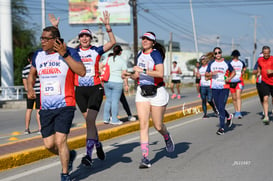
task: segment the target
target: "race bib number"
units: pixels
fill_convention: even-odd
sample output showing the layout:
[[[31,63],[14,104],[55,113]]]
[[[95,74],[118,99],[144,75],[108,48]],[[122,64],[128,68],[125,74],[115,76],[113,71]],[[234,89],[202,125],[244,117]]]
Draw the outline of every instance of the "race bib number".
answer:
[[[41,84],[41,90],[42,94],[46,96],[59,95],[61,94],[60,86],[60,82],[58,81],[46,81],[48,82],[43,82],[45,83]]]
[[[215,81],[216,79],[215,83],[218,84],[222,84],[220,85],[225,84],[225,79],[224,74],[219,73],[214,76],[216,76]]]
[[[86,68],[86,75],[84,76],[90,76],[88,77],[95,76],[95,69],[93,63],[89,62],[84,64]]]

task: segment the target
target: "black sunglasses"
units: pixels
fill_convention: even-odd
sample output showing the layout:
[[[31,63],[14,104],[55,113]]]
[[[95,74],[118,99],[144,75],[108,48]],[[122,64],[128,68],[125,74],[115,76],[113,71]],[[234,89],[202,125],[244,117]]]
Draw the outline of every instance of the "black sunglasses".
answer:
[[[145,40],[154,41],[152,40],[147,37],[142,37],[142,40]]]
[[[214,52],[214,55],[221,54],[223,53],[220,51],[218,52]]]

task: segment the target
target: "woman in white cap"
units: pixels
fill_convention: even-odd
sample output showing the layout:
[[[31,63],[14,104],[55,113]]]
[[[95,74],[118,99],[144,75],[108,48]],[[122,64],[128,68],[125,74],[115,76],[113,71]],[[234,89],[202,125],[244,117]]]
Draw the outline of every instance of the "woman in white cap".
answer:
[[[134,73],[130,74],[132,79],[138,80],[138,85],[135,98],[137,111],[140,124],[140,142],[142,154],[141,162],[139,168],[148,168],[152,166],[148,158],[149,150],[149,122],[150,112],[152,118],[153,124],[156,130],[162,135],[164,139],[166,144],[166,148],[167,152],[173,152],[175,148],[174,143],[166,127],[163,123],[163,119],[164,115],[169,99],[169,95],[164,86],[166,84],[163,82],[164,72],[164,66],[163,62],[165,57],[165,51],[164,47],[156,42],[156,38],[154,32],[146,32],[142,37],[142,44],[143,50],[138,53],[137,58],[137,64],[134,68]]]
[[[78,35],[80,43],[79,47],[77,49],[82,61],[86,68],[86,75],[83,77],[75,76],[76,96],[76,100],[77,104],[83,115],[86,121],[86,129],[87,134],[86,143],[86,155],[82,158],[81,163],[86,166],[92,166],[92,152],[95,145],[97,151],[97,155],[99,159],[104,160],[105,156],[102,146],[101,142],[99,141],[97,128],[95,123],[97,115],[100,109],[101,104],[103,100],[104,90],[101,84],[99,69],[99,63],[101,55],[108,51],[115,45],[116,41],[110,25],[110,15],[107,11],[103,11],[103,18],[99,18],[105,26],[107,32],[109,37],[109,42],[108,42],[102,46],[97,47],[91,45],[92,35],[91,31],[88,29],[84,29],[80,31]],[[53,26],[58,27],[59,19],[60,18],[56,19],[52,14],[49,18]]]

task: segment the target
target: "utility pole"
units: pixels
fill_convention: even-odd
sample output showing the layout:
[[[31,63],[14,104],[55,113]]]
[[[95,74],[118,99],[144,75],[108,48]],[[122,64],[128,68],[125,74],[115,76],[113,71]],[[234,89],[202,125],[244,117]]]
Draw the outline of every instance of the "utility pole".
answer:
[[[170,40],[169,45],[170,59],[170,66],[172,63],[172,40],[173,38],[172,39],[172,35],[173,37],[172,32],[170,32]]]
[[[130,0],[131,6],[132,4],[133,12],[133,28],[134,36],[133,34],[134,38],[134,46],[133,44],[134,50],[134,62],[135,66],[137,63],[137,59],[138,45],[138,29],[137,14],[137,0]]]
[[[172,58],[172,41],[173,37],[172,32],[170,32],[170,36],[169,47],[170,61],[169,71],[168,75],[169,77],[169,84],[171,81],[171,76],[169,75],[171,75],[172,61],[173,61]]]
[[[195,47],[196,51],[196,56],[198,62],[199,56],[198,45],[197,41],[197,37],[196,33],[195,24],[193,12],[192,4],[192,0],[189,0],[190,4],[191,13],[192,21],[193,30],[194,36]]]
[[[45,0],[41,0],[41,11],[42,15],[41,13],[42,21],[42,31],[45,27]]]
[[[220,37],[218,36],[216,37],[217,45],[215,46],[219,47],[220,45]]]
[[[256,32],[257,20],[257,16],[254,16],[254,43],[253,58],[253,64],[250,66],[254,67],[252,66],[255,65],[256,61],[256,51],[257,47],[256,36]]]
[[[232,37],[231,48],[231,53],[234,49],[234,39]]]

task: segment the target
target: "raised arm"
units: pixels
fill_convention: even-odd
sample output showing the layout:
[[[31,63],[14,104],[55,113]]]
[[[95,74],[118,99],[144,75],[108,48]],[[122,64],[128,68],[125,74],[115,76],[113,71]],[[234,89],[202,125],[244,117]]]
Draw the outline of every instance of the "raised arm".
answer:
[[[110,23],[109,25],[110,21],[110,13],[109,15],[108,11],[104,11],[103,14],[103,18],[100,18],[101,22],[105,25],[106,31],[108,34],[109,38],[109,42],[106,43],[103,47],[104,52],[106,52],[112,48],[116,43],[116,40],[111,28]]]
[[[59,17],[56,19],[54,15],[55,14],[48,14],[49,20],[52,25],[53,26],[57,28],[58,28],[59,23],[60,19],[60,17]]]

